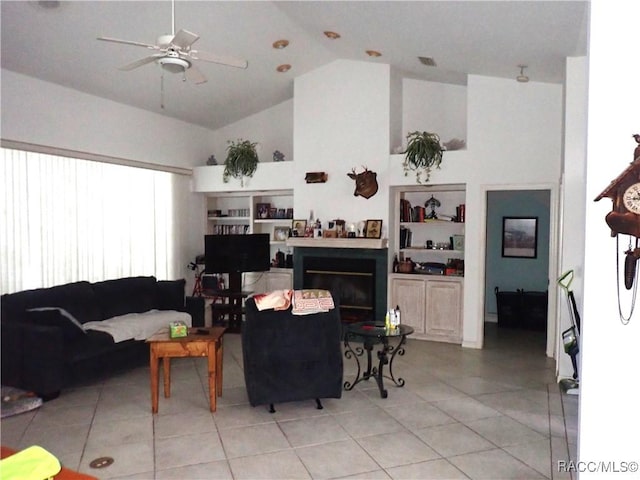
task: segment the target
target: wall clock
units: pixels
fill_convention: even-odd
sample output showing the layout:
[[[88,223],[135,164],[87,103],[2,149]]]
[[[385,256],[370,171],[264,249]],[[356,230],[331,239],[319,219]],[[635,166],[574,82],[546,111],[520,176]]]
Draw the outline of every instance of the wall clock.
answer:
[[[633,162],[617,177],[612,181],[606,189],[595,198],[595,202],[606,197],[612,200],[612,210],[606,215],[605,220],[611,231],[611,235],[616,238],[617,258],[620,258],[619,245],[620,235],[628,235],[628,246],[624,254],[624,285],[627,290],[634,289],[630,316],[625,318],[620,311],[620,317],[624,324],[630,319],[634,309],[637,287],[637,262],[640,256],[640,135],[636,134],[632,136],[638,144],[634,152]],[[620,277],[619,272],[617,276],[618,288],[618,302],[620,307],[619,283]]]

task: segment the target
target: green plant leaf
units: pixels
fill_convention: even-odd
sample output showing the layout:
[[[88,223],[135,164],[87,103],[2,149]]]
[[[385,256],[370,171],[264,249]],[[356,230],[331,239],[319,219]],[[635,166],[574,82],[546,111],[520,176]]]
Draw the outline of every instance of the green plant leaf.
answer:
[[[243,185],[244,176],[252,177],[257,168],[259,160],[256,149],[257,142],[251,142],[247,140],[239,139],[236,141],[230,141],[227,150],[227,157],[225,161],[225,167],[223,173],[223,180],[226,184],[231,177],[240,179]]]
[[[442,160],[443,149],[441,145],[439,136],[435,133],[415,131],[407,134],[407,146],[403,163],[403,167],[406,176],[409,171],[416,171],[416,183],[422,183],[421,175],[425,175],[425,182],[429,180],[432,167],[439,168]]]

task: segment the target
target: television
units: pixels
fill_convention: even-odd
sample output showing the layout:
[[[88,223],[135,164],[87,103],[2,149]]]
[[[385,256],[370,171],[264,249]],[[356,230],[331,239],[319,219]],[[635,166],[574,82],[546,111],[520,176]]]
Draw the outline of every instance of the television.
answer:
[[[205,274],[229,273],[229,289],[233,291],[241,291],[241,273],[266,271],[270,270],[270,234],[231,234],[229,235],[205,235]]]

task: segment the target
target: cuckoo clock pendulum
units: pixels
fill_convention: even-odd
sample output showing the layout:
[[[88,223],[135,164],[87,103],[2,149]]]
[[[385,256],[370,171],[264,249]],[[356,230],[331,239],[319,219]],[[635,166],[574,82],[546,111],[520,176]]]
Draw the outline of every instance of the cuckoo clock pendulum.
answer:
[[[619,312],[621,320],[626,324],[630,319],[634,308],[638,285],[637,278],[637,264],[640,254],[640,133],[632,136],[639,145],[635,148],[633,162],[616,178],[610,184],[594,201],[597,201],[605,197],[609,198],[613,201],[612,211],[606,215],[605,220],[611,230],[611,235],[616,238],[616,252],[618,299]],[[633,289],[631,310],[627,318],[623,315],[620,303],[619,245],[621,234],[629,235],[628,247],[624,253],[625,257],[624,266],[624,285],[627,290]]]

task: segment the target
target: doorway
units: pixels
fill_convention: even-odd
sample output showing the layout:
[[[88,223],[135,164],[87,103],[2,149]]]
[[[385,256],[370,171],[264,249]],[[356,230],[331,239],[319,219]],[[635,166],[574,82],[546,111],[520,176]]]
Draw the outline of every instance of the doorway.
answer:
[[[523,189],[499,190],[486,190],[486,233],[483,343],[488,346],[498,340],[512,338],[514,342],[525,343],[553,357],[554,328],[555,322],[550,312],[556,310],[550,307],[555,301],[555,283],[551,283],[550,267],[550,254],[553,222],[552,193],[550,189]],[[526,297],[543,298],[542,318],[536,318],[537,328],[527,321],[517,307],[525,301],[525,295],[519,292],[527,292]],[[522,223],[530,230],[526,232],[527,240],[521,246],[525,248],[508,248],[514,236],[523,235],[517,227]],[[497,287],[500,294],[500,318],[499,318]],[[531,308],[525,307],[525,315],[531,313]],[[512,312],[516,318],[508,317]]]

